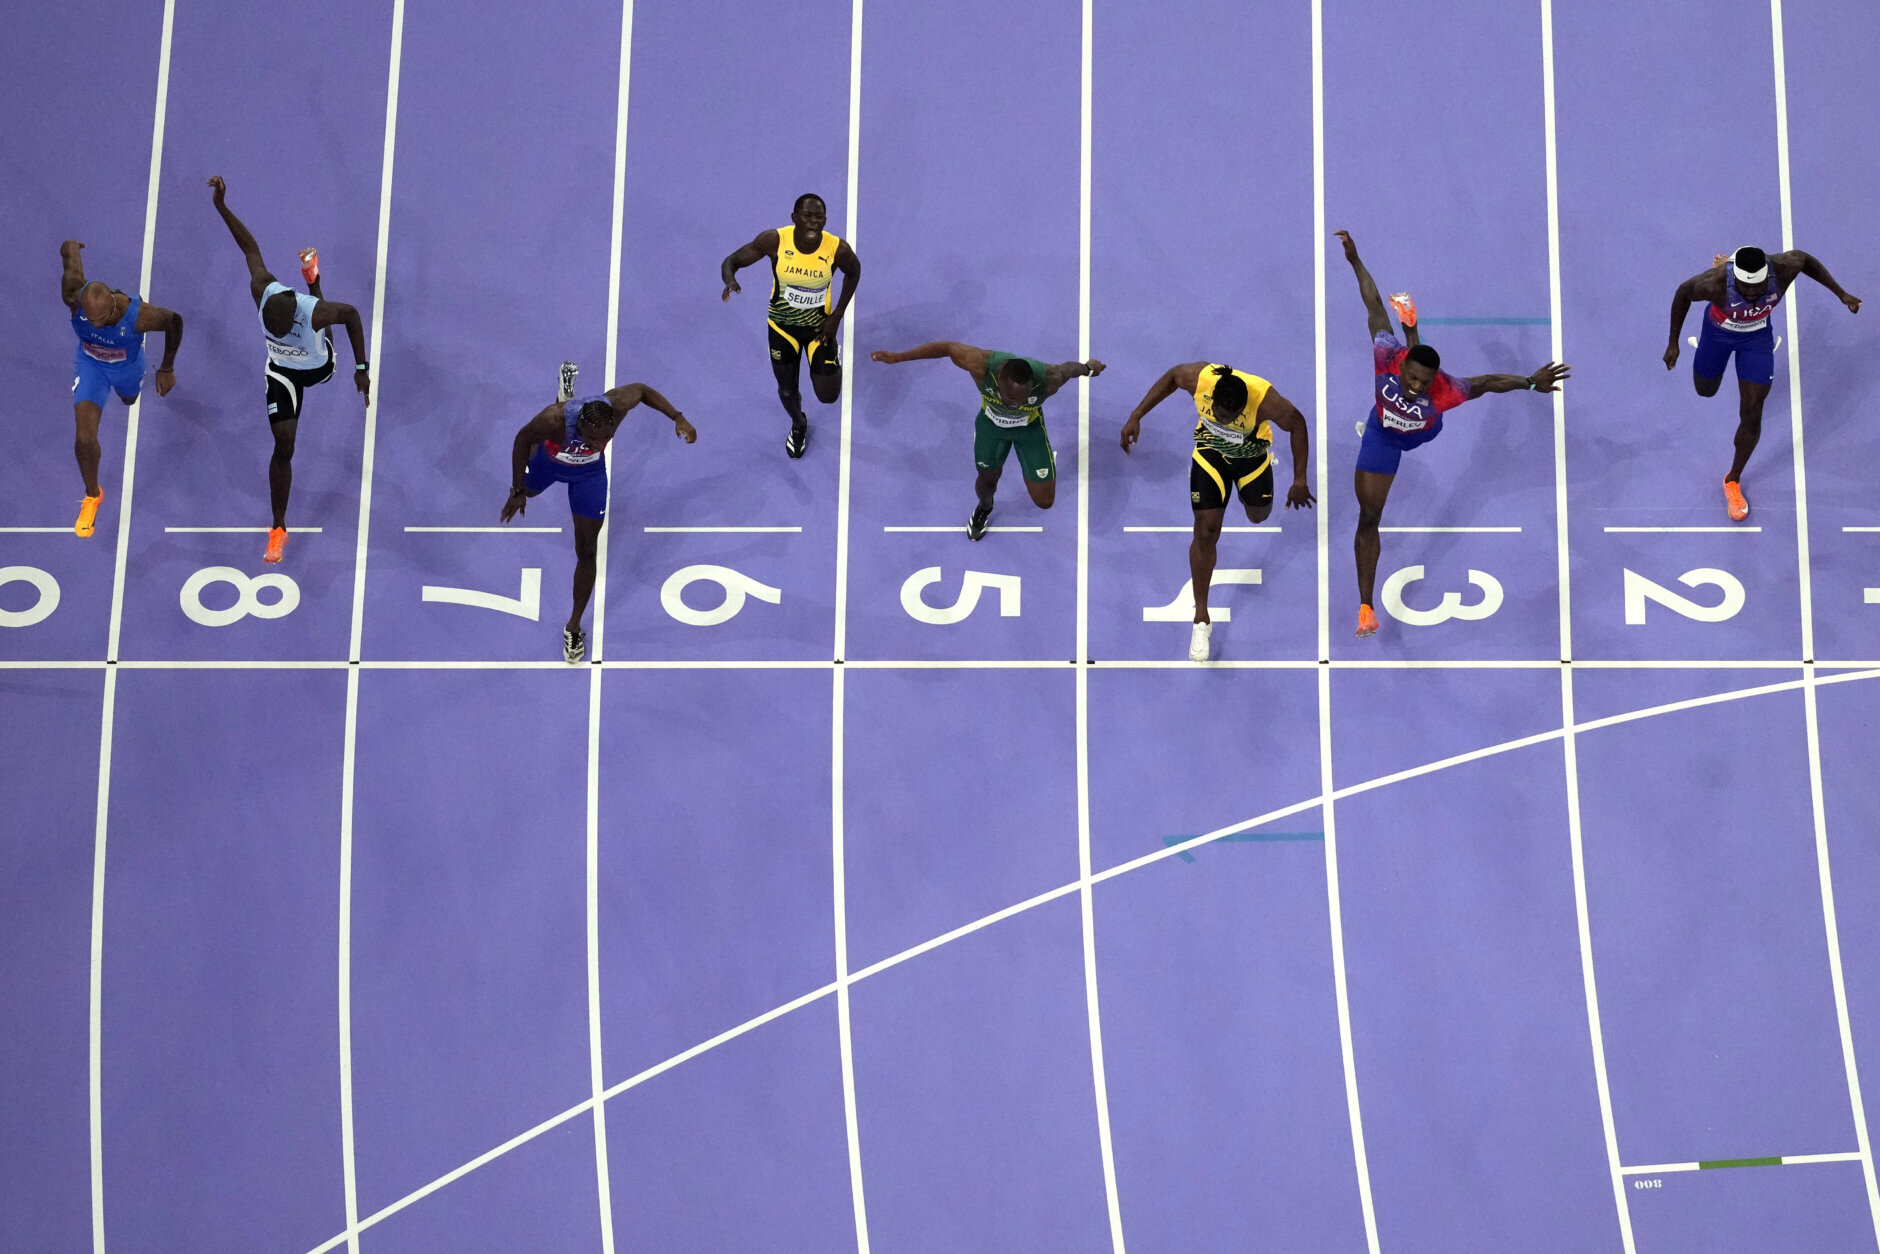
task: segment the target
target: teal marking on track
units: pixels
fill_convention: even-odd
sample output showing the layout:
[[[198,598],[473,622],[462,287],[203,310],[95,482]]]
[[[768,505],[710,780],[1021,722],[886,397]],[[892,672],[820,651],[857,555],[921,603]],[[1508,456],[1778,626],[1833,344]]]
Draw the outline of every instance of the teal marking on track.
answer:
[[[1494,317],[1438,317],[1420,317],[1418,325],[1463,326],[1479,326],[1550,325],[1551,319],[1545,316],[1534,317],[1522,316]]]
[[[1323,841],[1324,835],[1322,831],[1314,832],[1247,832],[1235,833],[1219,838],[1219,842],[1261,843]],[[1196,838],[1198,834],[1163,836],[1165,849]],[[1192,863],[1197,860],[1192,852],[1182,851],[1177,855],[1183,862]]]

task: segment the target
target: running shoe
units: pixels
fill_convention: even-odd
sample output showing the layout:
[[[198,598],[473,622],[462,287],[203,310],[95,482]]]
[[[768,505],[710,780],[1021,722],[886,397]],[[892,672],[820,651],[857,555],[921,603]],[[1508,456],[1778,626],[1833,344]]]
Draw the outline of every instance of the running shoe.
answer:
[[[1376,634],[1379,624],[1373,607],[1361,604],[1357,629],[1355,633],[1357,637],[1370,637]]]
[[[1189,661],[1198,663],[1209,661],[1210,652],[1211,622],[1198,622],[1193,624],[1188,655]]]
[[[1413,300],[1409,292],[1397,292],[1391,294],[1388,299],[1390,305],[1396,312],[1403,327],[1414,327],[1417,323],[1417,311]]]
[[[993,511],[991,506],[980,506],[974,511],[969,520],[967,534],[970,540],[977,541],[983,538],[988,529],[988,523]]]
[[[300,250],[299,255],[303,277],[309,285],[318,282],[320,275],[318,249],[310,247]]]
[[[563,636],[564,652],[564,660],[571,665],[581,663],[585,654],[585,634],[576,630],[564,628]]]
[[[558,388],[558,401],[566,402],[573,399],[579,370],[578,365],[572,361],[565,361],[560,365]]]
[[[799,426],[793,425],[789,434],[786,438],[786,452],[791,459],[800,459],[806,453],[809,430],[808,424]]]
[[[74,527],[74,534],[80,538],[89,538],[94,532],[96,515],[103,499],[103,493],[101,488],[96,496],[87,496],[82,498],[80,511]]]
[[[1738,481],[1726,480],[1723,485],[1729,518],[1733,521],[1742,521],[1748,517],[1750,508]]]
[[[288,531],[283,527],[274,527],[269,530],[266,548],[264,555],[264,563],[280,563],[283,559],[285,546],[288,539]]]

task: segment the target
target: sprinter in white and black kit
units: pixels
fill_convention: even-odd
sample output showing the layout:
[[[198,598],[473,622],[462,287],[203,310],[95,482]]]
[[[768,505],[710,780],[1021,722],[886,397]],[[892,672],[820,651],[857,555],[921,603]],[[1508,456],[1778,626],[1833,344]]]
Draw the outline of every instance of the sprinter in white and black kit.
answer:
[[[248,266],[251,292],[260,316],[268,353],[265,375],[268,418],[274,439],[269,475],[272,516],[264,562],[280,563],[287,540],[286,513],[292,482],[292,463],[298,421],[306,388],[330,379],[335,365],[330,329],[336,322],[345,325],[352,350],[356,390],[364,402],[369,402],[370,380],[362,322],[355,306],[322,299],[317,249],[307,248],[300,252],[301,269],[311,294],[298,293],[277,281],[265,265],[254,237],[224,203],[226,185],[220,175],[209,178],[214,205],[243,253]]]

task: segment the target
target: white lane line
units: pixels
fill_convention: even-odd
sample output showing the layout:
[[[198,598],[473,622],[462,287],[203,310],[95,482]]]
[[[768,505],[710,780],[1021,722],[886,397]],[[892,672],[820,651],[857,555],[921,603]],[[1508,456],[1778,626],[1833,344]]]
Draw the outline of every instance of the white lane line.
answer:
[[[1031,909],[1080,891],[1083,877],[1021,901],[904,950],[850,974],[845,982],[832,982],[771,1009],[610,1087],[602,1096],[612,1098],[748,1032],[865,979]],[[1323,794],[1272,810],[1092,874],[1090,883],[1101,883],[1247,830],[1324,806]],[[359,1222],[362,1231],[589,1109],[593,1099],[586,1099],[434,1180]],[[1560,738],[1566,729],[1556,729],[1477,749],[1337,789],[1334,798],[1341,799]],[[1582,733],[1690,709],[1799,689],[1801,680],[1738,690],[1633,710],[1579,724],[1574,730]],[[1880,679],[1880,667],[1851,674],[1818,679],[1817,686]],[[324,1254],[343,1242],[345,1233],[311,1249],[307,1254]]]
[[[1311,0],[1313,159],[1316,431],[1318,448],[1318,497],[1322,503],[1316,512],[1319,674],[1317,684],[1321,796],[1315,803],[1322,813],[1329,928],[1342,1067],[1354,1160],[1355,1177],[1369,1254],[1381,1253],[1364,1136],[1355,1062],[1342,931],[1342,908],[1339,884],[1331,736],[1330,627],[1329,505],[1329,488],[1326,452],[1328,352],[1326,338],[1324,96],[1323,0]]]
[[[524,526],[495,525],[491,526],[407,526],[402,529],[407,533],[468,533],[509,534],[559,534],[563,529],[558,526]]]
[[[1168,533],[1193,534],[1193,525],[1179,526],[1126,526],[1121,529],[1126,533]],[[1277,525],[1243,525],[1241,526],[1223,526],[1220,530],[1224,533],[1247,533],[1276,534],[1281,532],[1281,527]]]
[[[754,533],[800,533],[804,529],[800,526],[645,526],[642,531],[652,534]]]
[[[1623,1175],[1653,1175],[1691,1172],[1706,1169],[1704,1162],[1691,1162],[1654,1164],[1621,1168]],[[1859,1152],[1803,1155],[1784,1155],[1778,1157],[1778,1165],[1786,1166],[1863,1160],[1863,1155]],[[1712,1160],[1721,1162],[1729,1160]],[[1731,1164],[1735,1166],[1748,1164]]]
[[[1606,533],[1680,533],[1685,534],[1708,533],[1758,533],[1762,531],[1762,526],[1705,526],[1606,526],[1601,529]]]
[[[1809,539],[1801,355],[1799,351],[1799,312],[1793,292],[1786,302],[1798,567],[1798,595],[1804,659],[1804,708],[1809,761],[1810,793],[1825,936],[1848,1094],[1876,1240],[1880,1244],[1880,1181],[1876,1174],[1853,1037],[1843,969],[1833,885],[1825,804],[1814,656],[1811,557]],[[1770,0],[1782,245],[1785,251],[1794,249],[1783,11],[1781,0]]]
[[[384,390],[382,353],[397,117],[400,88],[405,0],[393,0],[389,49],[369,357],[378,376],[368,401],[363,435],[348,657],[349,661],[343,747],[337,976],[339,1074],[344,1198],[347,1254],[360,1254],[354,1109],[351,1001],[351,923],[356,749],[361,650],[378,407]]]
[[[1880,533],[1880,526],[1844,526],[1841,530],[1845,533]],[[57,527],[52,530],[60,530]]]
[[[1453,533],[1466,534],[1521,533],[1522,527],[1516,526],[1380,526],[1378,531],[1383,532],[1406,534],[1412,533],[1427,534]]]
[[[44,527],[24,526],[0,527],[0,534],[54,534],[58,533],[75,534],[71,525],[49,526]]]
[[[832,877],[832,924],[834,933],[835,987],[844,1123],[857,1254],[870,1254],[870,1245],[854,1065],[846,907],[844,756],[846,689],[844,668],[832,667],[831,810]],[[853,374],[842,389],[840,454],[838,467],[833,655],[838,662],[846,656],[850,501],[853,436],[852,412]],[[846,182],[846,233],[852,251],[857,247],[864,0],[852,0],[851,15]],[[858,302],[852,301],[842,326],[844,360],[853,362]]]
[[[1089,876],[1092,868],[1088,728],[1088,666],[1075,668],[1075,755],[1083,976],[1098,1139],[1113,1254],[1125,1254],[1125,1240],[1115,1162],[1101,1022],[1093,892]],[[1081,0],[1078,360],[1091,357],[1091,304],[1094,0]],[[1089,513],[1090,419],[1089,378],[1078,380],[1076,608],[1074,658],[1088,659],[1089,617]]]
[[[106,1246],[104,1215],[104,1159],[102,1105],[102,993],[106,862],[117,677],[117,667],[108,665],[104,677],[95,817],[88,994],[88,1122],[90,1194],[94,1254],[104,1254]],[[147,299],[152,278],[172,47],[175,0],[166,0],[162,20],[138,292]],[[119,652],[141,400],[128,406],[106,659],[115,663]]]
[[[951,533],[964,534],[967,529],[963,524],[958,526],[884,526],[883,531],[889,533]],[[990,526],[985,529],[989,532],[1024,533],[1040,533],[1045,529],[1041,526]]]
[[[1862,1151],[1838,1153],[1805,1155],[1781,1155],[1782,1165],[1792,1165],[1848,1161],[1864,1161],[1866,1156]]]
[[[1563,758],[1577,938],[1591,1054],[1614,1205],[1624,1254],[1635,1254],[1636,1249],[1617,1138],[1598,997],[1585,861],[1577,746],[1573,667],[1562,665],[1560,677]],[[1563,291],[1561,257],[1552,0],[1541,0],[1542,72],[1552,361],[1565,361]],[[1559,652],[1561,659],[1572,659],[1572,640],[1565,393],[1563,388],[1553,393],[1553,441],[1555,457],[1555,512],[1559,601]]]
[[[166,533],[202,534],[268,534],[272,528],[264,526],[240,527],[184,527],[166,526],[162,529]],[[298,526],[288,529],[291,535],[319,534],[323,532],[323,528]]]

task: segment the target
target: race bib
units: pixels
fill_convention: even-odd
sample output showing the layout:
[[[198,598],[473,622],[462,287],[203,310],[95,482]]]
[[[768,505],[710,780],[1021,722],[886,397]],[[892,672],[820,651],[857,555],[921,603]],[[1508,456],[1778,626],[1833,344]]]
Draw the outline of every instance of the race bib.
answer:
[[[1032,415],[1027,413],[1009,414],[1000,412],[988,406],[984,411],[987,417],[996,425],[1003,428],[1016,428],[1028,425],[1033,421]]]
[[[1218,423],[1208,418],[1201,418],[1201,425],[1209,432],[1222,441],[1230,443],[1245,443],[1251,438],[1250,433],[1236,428]]]
[[[782,286],[781,291],[784,301],[794,308],[807,310],[823,308],[826,303],[827,289],[808,289],[790,286]]]
[[[128,350],[95,344],[89,341],[81,341],[81,346],[86,355],[97,361],[105,363],[117,363],[126,361],[129,355]]]

